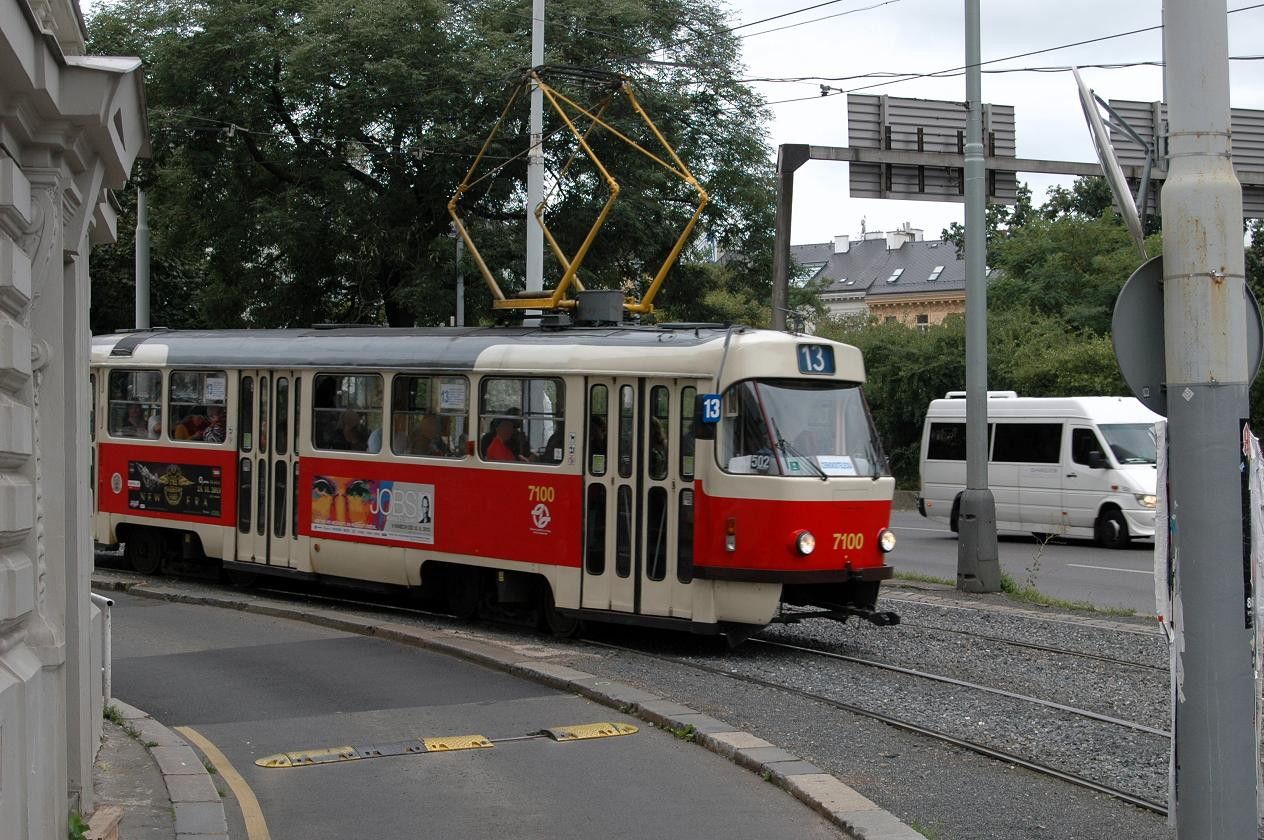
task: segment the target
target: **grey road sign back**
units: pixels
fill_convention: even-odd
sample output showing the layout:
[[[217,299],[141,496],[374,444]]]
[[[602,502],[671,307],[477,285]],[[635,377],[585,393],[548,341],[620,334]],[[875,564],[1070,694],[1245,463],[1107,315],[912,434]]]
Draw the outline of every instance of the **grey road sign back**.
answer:
[[[1141,265],[1125,283],[1117,298],[1112,320],[1112,336],[1116,357],[1126,382],[1136,397],[1151,410],[1166,416],[1166,386],[1163,284],[1163,257],[1156,256]],[[1258,372],[1264,351],[1264,335],[1258,303],[1249,287],[1244,287],[1248,305],[1247,334],[1248,368],[1252,382]]]

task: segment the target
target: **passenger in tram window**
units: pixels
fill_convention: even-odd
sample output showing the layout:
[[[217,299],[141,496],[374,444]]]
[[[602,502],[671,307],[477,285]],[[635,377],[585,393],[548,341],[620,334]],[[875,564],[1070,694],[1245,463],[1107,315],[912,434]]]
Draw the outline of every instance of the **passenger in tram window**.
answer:
[[[415,443],[414,453],[427,456],[446,456],[450,454],[450,449],[446,440],[441,436],[440,421],[437,415],[428,414],[421,417],[420,425],[414,440],[410,438],[410,444]]]
[[[348,408],[342,411],[338,418],[337,433],[329,448],[352,451],[366,451],[368,436],[365,431],[359,414],[352,409]]]
[[[651,476],[661,476],[666,474],[667,468],[667,450],[666,437],[660,420],[656,418],[651,418],[650,427],[649,467]]]
[[[156,439],[160,437],[161,433],[161,408],[155,407],[147,422],[147,431],[144,436],[150,439]]]
[[[222,443],[225,439],[225,422],[223,406],[213,405],[208,408],[208,416],[206,428],[202,432],[202,441],[212,443]]]
[[[186,440],[201,441],[208,424],[207,418],[196,410],[177,422],[172,432],[172,436],[178,440]]]
[[[514,421],[508,418],[499,418],[492,421],[491,438],[486,447],[485,459],[491,461],[506,461],[513,462],[524,461],[527,459],[519,454],[513,449],[514,438],[518,433]]]
[[[127,407],[127,411],[121,434],[125,436],[145,438],[150,437],[149,430],[149,425],[146,419],[141,405],[137,403],[130,403]]]

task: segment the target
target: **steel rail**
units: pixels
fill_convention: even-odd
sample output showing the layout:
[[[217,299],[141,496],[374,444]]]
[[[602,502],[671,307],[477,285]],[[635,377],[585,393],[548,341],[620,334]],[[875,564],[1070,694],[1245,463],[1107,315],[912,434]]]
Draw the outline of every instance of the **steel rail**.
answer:
[[[1165,675],[1169,672],[1169,666],[1159,666],[1098,654],[1029,642],[1024,642],[993,635],[918,623],[902,618],[899,626],[931,631],[955,634],[999,643],[1012,646],[1057,654],[1097,660],[1103,662],[1159,672]]]
[[[1170,731],[1068,705],[955,678],[873,660],[781,642],[752,638],[748,643],[757,644],[844,661],[864,666],[893,672],[973,690],[1032,704],[1165,738],[1171,738]]]
[[[788,693],[859,716],[874,720],[905,731],[947,743],[971,752],[1020,767],[1073,784],[1159,814],[1166,815],[1168,810],[1164,805],[1115,787],[1030,759],[968,740],[900,718],[801,689],[756,677],[673,657],[650,653],[610,643],[584,641],[588,644],[635,654],[774,690]]]

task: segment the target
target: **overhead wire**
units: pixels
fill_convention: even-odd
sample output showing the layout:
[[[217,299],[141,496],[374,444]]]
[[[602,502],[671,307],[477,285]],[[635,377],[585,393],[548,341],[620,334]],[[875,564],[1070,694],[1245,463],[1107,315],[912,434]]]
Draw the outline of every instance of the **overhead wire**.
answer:
[[[900,74],[897,78],[846,89],[823,90],[819,95],[784,99],[764,103],[768,106],[793,102],[821,99],[842,94],[847,94],[925,78],[949,78],[960,75],[973,67],[982,67],[988,65],[1111,40],[1164,29],[1164,23],[1150,26],[1029,51],[982,61],[977,64],[967,64],[932,72]],[[1264,8],[1264,2],[1229,10],[1225,14],[1232,14]],[[1259,57],[1252,57],[1248,60],[1257,60]]]

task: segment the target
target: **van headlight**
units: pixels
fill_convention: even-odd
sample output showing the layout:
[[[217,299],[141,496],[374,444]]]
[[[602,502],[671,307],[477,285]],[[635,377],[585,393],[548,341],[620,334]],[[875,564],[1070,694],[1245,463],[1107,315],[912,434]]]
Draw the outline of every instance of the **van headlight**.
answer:
[[[804,530],[799,532],[796,537],[795,542],[796,548],[800,554],[806,556],[812,554],[816,545],[816,541],[814,535],[809,531]]]
[[[878,545],[882,552],[889,553],[896,547],[896,537],[893,531],[889,529],[883,529],[878,536]]]
[[[1152,509],[1156,508],[1157,498],[1155,494],[1135,494],[1135,498],[1142,507]]]

